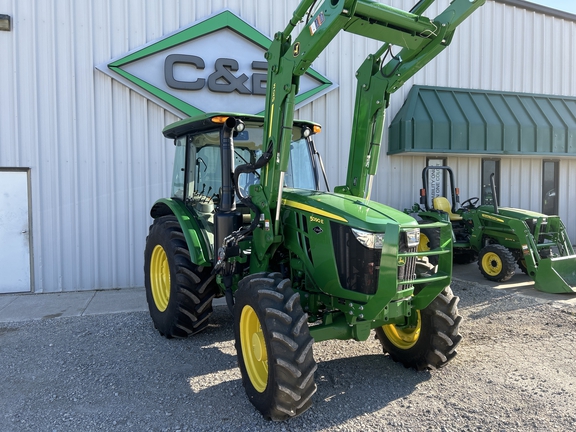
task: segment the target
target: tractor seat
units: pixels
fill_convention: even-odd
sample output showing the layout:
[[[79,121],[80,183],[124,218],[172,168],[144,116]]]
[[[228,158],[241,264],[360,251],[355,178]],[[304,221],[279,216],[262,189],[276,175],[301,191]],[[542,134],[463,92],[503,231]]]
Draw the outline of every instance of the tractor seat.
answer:
[[[450,204],[448,200],[444,197],[437,197],[433,199],[433,209],[438,210],[448,213],[450,221],[458,221],[463,220],[461,216],[452,212]]]

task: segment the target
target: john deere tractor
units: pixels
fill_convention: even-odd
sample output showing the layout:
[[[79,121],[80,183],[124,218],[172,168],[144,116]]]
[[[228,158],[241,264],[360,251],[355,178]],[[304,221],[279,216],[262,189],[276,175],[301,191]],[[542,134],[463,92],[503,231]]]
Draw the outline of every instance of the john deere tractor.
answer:
[[[419,370],[444,367],[455,355],[460,340],[457,301],[450,288],[452,257],[451,227],[447,222],[430,223],[441,244],[430,252],[417,252],[421,229],[414,218],[370,199],[371,184],[377,169],[385,112],[391,94],[448,45],[457,26],[485,0],[455,0],[433,20],[422,15],[435,0],[420,0],[409,13],[369,0],[302,0],[285,30],[276,34],[266,55],[268,64],[265,116],[221,112],[189,118],[165,127],[163,135],[174,140],[176,150],[171,198],[159,199],[150,210],[153,221],[147,240],[145,254],[145,285],[151,317],[158,331],[167,338],[189,336],[207,328],[214,297],[224,297],[233,315],[238,364],[249,400],[267,419],[282,420],[301,414],[311,405],[316,386],[313,342],[335,339],[365,341],[374,330],[384,350],[394,360]],[[313,61],[341,30],[383,42],[383,46],[360,65],[346,184],[330,192],[321,191],[322,164],[313,142],[321,127],[311,122],[294,120],[295,97],[299,89],[299,80]],[[304,19],[304,29],[292,41],[291,32]],[[431,265],[427,258],[432,257],[438,265]]]
[[[550,216],[532,211],[505,207],[499,207],[493,173],[491,177],[491,204],[478,206],[480,199],[476,197],[470,198],[459,204],[459,189],[455,187],[453,171],[447,166],[428,166],[422,170],[423,187],[420,194],[420,205],[416,204],[408,213],[417,215],[422,224],[419,250],[427,251],[436,248],[440,241],[435,233],[426,228],[427,222],[449,221],[453,229],[453,254],[455,263],[464,264],[478,260],[479,270],[486,279],[499,282],[508,281],[515,273],[517,266],[533,279],[537,290],[552,293],[576,293],[576,256],[564,225],[558,216]],[[450,192],[448,197],[443,196],[443,187],[432,187],[430,179],[437,185],[447,184]]]

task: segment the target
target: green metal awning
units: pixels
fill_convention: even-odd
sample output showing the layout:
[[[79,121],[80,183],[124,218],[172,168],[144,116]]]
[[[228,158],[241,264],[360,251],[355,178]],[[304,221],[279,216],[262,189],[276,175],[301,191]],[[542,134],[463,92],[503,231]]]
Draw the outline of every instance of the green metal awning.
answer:
[[[403,106],[391,123],[389,130],[388,154],[417,153],[451,153],[512,155],[517,154],[556,157],[567,155],[576,156],[576,97],[557,96],[438,87],[420,86],[413,86]]]

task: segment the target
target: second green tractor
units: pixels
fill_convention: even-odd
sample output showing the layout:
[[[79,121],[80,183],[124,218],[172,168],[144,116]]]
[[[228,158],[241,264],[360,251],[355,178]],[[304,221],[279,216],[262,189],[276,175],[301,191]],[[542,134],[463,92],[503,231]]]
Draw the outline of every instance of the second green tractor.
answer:
[[[459,191],[455,186],[453,170],[446,166],[430,166],[424,168],[422,172],[423,187],[420,194],[420,202],[406,212],[416,216],[421,221],[421,233],[419,249],[425,251],[434,250],[441,243],[434,231],[426,229],[426,224],[431,222],[446,221],[452,224],[454,247],[453,254],[455,264],[465,264],[478,261],[479,270],[486,279],[498,282],[508,281],[515,273],[517,266],[535,281],[535,288],[540,291],[552,293],[576,293],[576,256],[564,225],[558,216],[551,216],[533,211],[499,206],[493,173],[491,177],[491,204],[479,205],[480,197],[469,198],[460,204]],[[448,184],[448,198],[441,193],[430,193],[439,188],[431,186],[431,179],[440,184]]]

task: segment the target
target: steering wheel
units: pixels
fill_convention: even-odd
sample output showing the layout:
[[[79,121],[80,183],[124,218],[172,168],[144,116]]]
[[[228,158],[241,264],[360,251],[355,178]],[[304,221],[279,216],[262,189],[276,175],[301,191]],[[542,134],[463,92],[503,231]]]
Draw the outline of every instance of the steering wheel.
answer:
[[[461,207],[470,208],[476,208],[476,206],[478,203],[480,199],[477,197],[472,197],[462,202]]]

